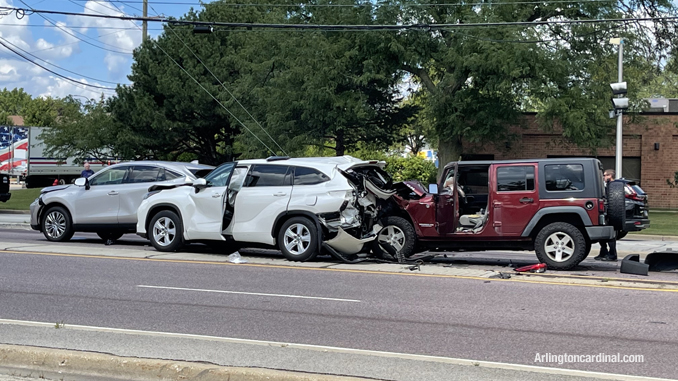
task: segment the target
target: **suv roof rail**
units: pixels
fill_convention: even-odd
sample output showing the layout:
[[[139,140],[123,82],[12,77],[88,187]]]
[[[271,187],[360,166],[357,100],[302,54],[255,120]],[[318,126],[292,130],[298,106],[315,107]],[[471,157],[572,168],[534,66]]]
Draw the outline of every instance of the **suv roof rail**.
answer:
[[[276,161],[287,160],[291,158],[288,156],[271,156],[267,158],[266,161]]]

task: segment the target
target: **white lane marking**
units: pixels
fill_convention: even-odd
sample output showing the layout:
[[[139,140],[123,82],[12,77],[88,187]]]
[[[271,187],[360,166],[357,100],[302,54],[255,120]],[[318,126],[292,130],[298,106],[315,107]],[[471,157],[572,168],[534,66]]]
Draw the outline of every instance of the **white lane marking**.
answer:
[[[500,369],[522,371],[558,375],[575,376],[608,380],[629,381],[676,381],[670,379],[628,375],[538,366],[456,358],[439,356],[422,355],[392,352],[367,350],[339,347],[257,340],[177,333],[88,326],[66,324],[61,329],[102,332],[177,338],[186,338],[237,344],[248,344],[270,346],[275,346],[283,348],[312,350],[326,352],[353,354],[423,361]],[[53,323],[4,319],[0,319],[0,324],[55,328]]]
[[[146,288],[163,289],[185,291],[211,292],[214,293],[239,294],[243,295],[266,296],[278,297],[293,298],[307,299],[324,300],[333,301],[350,302],[354,302],[358,303],[362,301],[358,300],[336,298],[320,297],[297,295],[277,294],[259,293],[245,292],[231,291],[221,290],[199,289],[190,288],[172,287],[161,286],[143,285],[139,285],[136,287]]]

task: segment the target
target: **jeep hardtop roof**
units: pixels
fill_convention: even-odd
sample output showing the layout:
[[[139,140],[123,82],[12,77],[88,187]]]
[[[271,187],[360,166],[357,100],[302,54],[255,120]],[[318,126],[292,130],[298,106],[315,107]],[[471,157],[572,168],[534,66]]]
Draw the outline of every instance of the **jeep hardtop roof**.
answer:
[[[492,160],[470,161],[461,161],[451,162],[446,165],[444,169],[447,169],[455,164],[460,165],[482,165],[505,164],[513,164],[528,163],[545,162],[551,164],[567,164],[577,162],[577,163],[586,162],[599,162],[599,160],[595,158],[579,157],[570,157],[568,158],[543,158],[523,159],[501,160]]]

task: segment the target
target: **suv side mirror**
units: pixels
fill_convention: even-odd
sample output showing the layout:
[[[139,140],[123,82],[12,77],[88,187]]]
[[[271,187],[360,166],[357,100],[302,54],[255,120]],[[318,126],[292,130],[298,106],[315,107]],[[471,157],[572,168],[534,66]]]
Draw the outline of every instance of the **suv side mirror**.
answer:
[[[433,194],[438,194],[438,184],[428,184],[428,193]]]
[[[207,187],[207,180],[203,178],[198,178],[192,182],[192,185],[196,188],[203,188]]]
[[[79,186],[84,186],[86,190],[89,190],[90,188],[89,182],[87,178],[82,177],[80,178],[79,178],[74,181],[74,185]]]

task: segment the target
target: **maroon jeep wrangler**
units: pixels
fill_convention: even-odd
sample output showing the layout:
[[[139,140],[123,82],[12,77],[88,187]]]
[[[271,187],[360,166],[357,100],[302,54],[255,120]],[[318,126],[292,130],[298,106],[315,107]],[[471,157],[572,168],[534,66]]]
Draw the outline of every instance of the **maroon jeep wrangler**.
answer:
[[[383,227],[372,250],[375,254],[395,253],[401,261],[418,251],[437,249],[474,251],[481,250],[534,250],[540,262],[546,263],[550,269],[572,269],[588,256],[592,243],[614,238],[617,230],[623,230],[625,222],[624,182],[612,182],[606,187],[603,181],[603,167],[596,158],[563,158],[501,161],[479,161],[453,162],[446,165],[436,188],[428,192],[417,182],[408,182],[391,198],[400,208],[384,208],[380,223]]]

